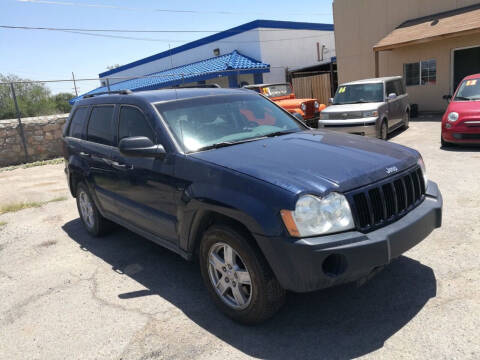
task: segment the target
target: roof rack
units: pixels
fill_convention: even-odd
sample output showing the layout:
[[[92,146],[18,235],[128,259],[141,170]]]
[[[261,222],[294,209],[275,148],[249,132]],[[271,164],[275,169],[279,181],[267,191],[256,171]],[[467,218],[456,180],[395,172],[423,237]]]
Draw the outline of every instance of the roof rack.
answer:
[[[83,98],[89,98],[101,95],[112,94],[116,94],[127,95],[132,93],[132,91],[128,89],[123,90],[111,91],[110,91],[84,95]]]
[[[218,84],[215,83],[211,84],[207,84],[189,85],[173,87],[174,88],[220,88],[222,87]]]

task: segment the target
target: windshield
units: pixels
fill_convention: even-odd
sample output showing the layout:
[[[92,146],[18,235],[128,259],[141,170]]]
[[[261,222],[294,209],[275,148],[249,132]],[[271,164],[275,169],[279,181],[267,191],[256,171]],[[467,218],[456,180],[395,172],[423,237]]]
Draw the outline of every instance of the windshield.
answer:
[[[155,105],[173,133],[178,143],[183,147],[186,152],[191,152],[203,150],[219,145],[223,146],[236,144],[242,142],[255,140],[264,137],[303,130],[306,128],[270,101],[258,95],[224,95],[220,96],[212,96],[175,101]]]
[[[384,102],[384,96],[383,83],[369,83],[371,84],[366,84],[344,85],[339,87],[334,98],[333,103],[335,105],[361,103]]]
[[[274,97],[287,96],[291,94],[292,93],[292,89],[290,85],[288,84],[279,84],[277,85],[272,85],[265,87],[262,88],[262,93],[268,97]]]
[[[458,101],[479,100],[480,100],[480,79],[475,79],[471,80],[465,80],[460,86],[459,90],[458,90],[454,100]]]

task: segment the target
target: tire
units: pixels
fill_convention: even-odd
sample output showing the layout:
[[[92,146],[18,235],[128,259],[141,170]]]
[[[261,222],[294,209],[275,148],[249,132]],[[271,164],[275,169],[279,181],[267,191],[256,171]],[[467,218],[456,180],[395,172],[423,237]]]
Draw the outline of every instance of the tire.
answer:
[[[108,233],[113,227],[111,222],[103,217],[98,210],[88,190],[87,186],[83,183],[79,183],[77,186],[77,193],[76,195],[77,207],[81,220],[89,234],[95,237],[99,237],[104,235]]]
[[[443,139],[443,136],[441,136],[441,146],[442,148],[451,147],[452,145],[451,143],[447,142]]]
[[[388,140],[388,127],[387,120],[384,119],[381,124],[380,127],[379,131],[378,138],[382,140]]]
[[[201,271],[204,282],[216,306],[226,315],[236,321],[243,324],[255,324],[260,323],[273,316],[283,305],[285,298],[285,290],[281,287],[259,249],[250,240],[239,231],[225,225],[213,225],[205,233],[201,241],[199,252],[199,258]],[[231,253],[231,257],[225,255]]]
[[[404,115],[403,123],[403,127],[406,131],[409,128],[410,114],[407,110]]]

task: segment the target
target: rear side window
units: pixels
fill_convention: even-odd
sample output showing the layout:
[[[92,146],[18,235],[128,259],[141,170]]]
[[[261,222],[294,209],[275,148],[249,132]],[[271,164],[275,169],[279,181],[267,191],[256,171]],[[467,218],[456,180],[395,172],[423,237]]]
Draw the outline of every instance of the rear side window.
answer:
[[[76,138],[82,138],[82,133],[87,116],[88,112],[88,107],[80,107],[75,110],[75,111],[72,117],[69,129],[68,136]]]
[[[155,143],[155,138],[154,133],[143,113],[138,109],[134,107],[128,106],[122,106],[120,111],[119,128],[119,141],[124,138],[129,137],[139,136],[143,136],[147,137]]]
[[[91,113],[87,131],[87,139],[90,141],[106,145],[113,145],[113,125],[112,127],[113,120],[114,106],[97,106],[93,108]]]
[[[395,80],[395,83],[394,81],[396,91],[395,91],[397,95],[404,95],[405,93],[405,89],[403,85],[403,81],[401,80]]]

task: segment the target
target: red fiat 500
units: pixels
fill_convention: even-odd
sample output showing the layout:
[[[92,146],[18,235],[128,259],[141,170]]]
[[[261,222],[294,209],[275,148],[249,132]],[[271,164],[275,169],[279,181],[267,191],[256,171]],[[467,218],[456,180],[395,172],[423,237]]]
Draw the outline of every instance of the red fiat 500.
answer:
[[[480,73],[466,77],[460,84],[454,96],[445,96],[451,100],[442,120],[442,127],[441,140],[442,146],[447,146],[452,143],[461,144],[480,144]]]

